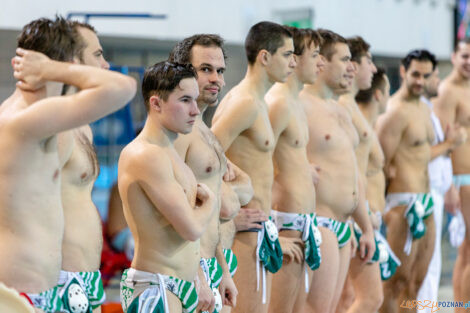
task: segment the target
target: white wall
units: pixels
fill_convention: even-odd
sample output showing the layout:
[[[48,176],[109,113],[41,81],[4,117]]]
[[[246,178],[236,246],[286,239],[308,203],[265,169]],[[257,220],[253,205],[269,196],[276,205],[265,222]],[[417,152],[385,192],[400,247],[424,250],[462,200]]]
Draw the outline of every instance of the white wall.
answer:
[[[442,58],[448,58],[452,49],[453,31],[453,23],[452,0],[238,0],[234,1],[206,0],[84,0],[77,1],[57,0],[2,0],[0,12],[0,28],[19,29],[31,20],[43,16],[51,17],[56,13],[64,15],[73,11],[100,12],[114,12],[168,14],[167,20],[105,19],[94,19],[90,21],[103,35],[132,36],[165,39],[180,39],[192,34],[202,32],[212,32],[219,33],[228,41],[234,43],[242,43],[249,27],[259,20],[274,20],[274,11],[292,8],[312,8],[314,12],[314,27],[329,28],[345,36],[360,35],[372,44],[372,52],[380,55],[401,57],[410,50],[416,48],[428,48]]]

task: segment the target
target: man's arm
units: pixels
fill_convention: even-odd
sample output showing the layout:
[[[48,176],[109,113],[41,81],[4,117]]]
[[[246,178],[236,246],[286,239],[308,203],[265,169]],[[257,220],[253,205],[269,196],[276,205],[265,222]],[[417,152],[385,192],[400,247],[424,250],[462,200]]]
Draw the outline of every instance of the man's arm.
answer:
[[[358,181],[358,191],[359,199],[358,206],[352,215],[352,216],[362,231],[362,235],[359,242],[360,258],[365,262],[371,260],[375,252],[375,245],[373,229],[368,213],[366,202],[366,197],[365,184],[362,176],[360,174]]]
[[[250,177],[243,171],[237,166],[231,162],[227,158],[227,166],[229,170],[233,173],[234,179],[226,180],[226,176],[224,176],[224,183],[231,187],[233,191],[237,194],[240,206],[246,206],[251,200],[254,194],[254,192]]]
[[[244,131],[252,126],[256,119],[257,115],[256,107],[251,97],[246,97],[225,105],[227,106],[211,127],[212,131],[219,141],[225,152],[228,149],[236,138]]]
[[[384,153],[385,161],[384,170],[388,178],[391,175],[390,168],[395,155],[401,140],[402,135],[406,127],[407,120],[406,116],[397,109],[396,108],[392,108],[379,118],[377,122],[377,131],[378,137]]]
[[[289,118],[289,107],[287,103],[284,98],[277,98],[269,104],[269,117],[275,140],[276,144],[280,136],[288,126]]]
[[[16,128],[23,134],[37,138],[46,138],[66,130],[75,128],[90,123],[111,113],[121,108],[132,99],[136,91],[136,82],[132,78],[115,72],[82,65],[53,61],[44,55],[33,51],[18,49],[15,59],[14,76],[19,81],[17,85],[20,89],[27,90],[36,86],[39,82],[50,81],[60,82],[78,87],[80,91],[74,95],[47,98],[39,101],[18,113],[13,123]]]
[[[442,155],[447,155],[451,153],[454,149],[465,142],[467,138],[465,129],[457,124],[449,125],[444,129],[445,135],[445,140],[442,142],[435,145],[431,146],[431,160]]]
[[[219,290],[221,295],[223,304],[228,306],[235,307],[236,305],[236,299],[238,291],[231,275],[230,270],[228,265],[224,254],[220,242],[219,242],[216,249],[216,258],[218,263],[221,267],[223,273],[221,282],[219,286]]]
[[[128,160],[127,165],[121,172],[124,173],[118,179],[126,181],[126,175],[133,175],[132,181],[137,181],[154,206],[172,225],[178,234],[186,240],[195,241],[202,235],[215,209],[215,197],[211,190],[204,184],[198,184],[195,208],[192,208],[182,187],[176,180],[173,173],[171,160],[163,153],[158,152],[153,149],[147,149],[147,151],[136,152],[138,155]],[[119,185],[121,194],[124,192]],[[126,188],[133,188],[133,186],[129,186]]]
[[[458,105],[458,100],[449,84],[442,84],[439,88],[438,97],[433,100],[433,110],[436,115],[439,119],[444,130],[456,123],[456,113]]]

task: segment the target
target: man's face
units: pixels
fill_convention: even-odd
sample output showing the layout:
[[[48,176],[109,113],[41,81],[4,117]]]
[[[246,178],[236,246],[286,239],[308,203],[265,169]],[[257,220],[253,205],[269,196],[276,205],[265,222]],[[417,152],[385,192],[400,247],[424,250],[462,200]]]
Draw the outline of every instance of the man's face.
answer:
[[[273,82],[286,82],[287,78],[293,71],[296,65],[293,55],[294,47],[292,38],[285,38],[282,46],[278,48],[274,54],[270,55],[270,59],[266,67],[266,69],[269,79]]]
[[[181,80],[179,84],[169,95],[166,101],[161,100],[160,108],[161,120],[162,125],[169,130],[178,133],[186,134],[190,133],[196,118],[200,113],[197,104],[197,99],[199,95],[199,88],[195,78],[186,78]]]
[[[316,80],[319,73],[324,64],[323,58],[319,55],[319,47],[312,42],[310,46],[305,48],[301,56],[295,56],[297,65],[295,69],[296,74],[298,78],[302,83],[307,84],[313,84]]]
[[[82,64],[97,67],[104,69],[109,69],[109,63],[104,59],[103,54],[103,50],[100,44],[99,40],[97,36],[94,32],[87,28],[83,27],[79,27],[78,30],[82,38],[86,45],[86,46],[82,52],[81,60],[80,60]]]
[[[412,60],[409,67],[407,71],[402,74],[403,81],[408,91],[411,96],[417,97],[421,96],[424,92],[424,88],[433,71],[432,67],[432,63],[429,61],[424,61]],[[405,69],[402,67],[403,71]]]
[[[373,63],[371,54],[368,51],[367,54],[362,56],[360,59],[360,63],[353,62],[355,63],[356,72],[355,79],[357,86],[360,90],[365,90],[370,88],[371,86],[373,75],[378,71],[374,63]]]
[[[464,78],[469,79],[470,79],[470,44],[466,43],[460,43],[458,46],[458,50],[454,53],[452,55],[452,62],[454,66],[457,70]]]
[[[439,72],[438,68],[436,66],[436,68],[426,82],[424,88],[426,97],[430,99],[430,98],[435,97],[438,95],[438,88],[440,83]]]
[[[322,72],[325,82],[331,90],[338,90],[345,91],[349,90],[351,81],[354,77],[354,72],[355,70],[352,64],[350,51],[348,45],[344,43],[336,43],[334,48],[336,52],[331,56],[331,60],[326,59],[325,64],[324,70]]]
[[[199,45],[194,45],[191,50],[191,63],[196,70],[198,75],[197,82],[199,86],[199,95],[198,102],[213,106],[217,104],[218,100],[218,96],[222,88],[225,84],[224,78],[225,64],[224,56],[221,48],[214,46],[210,47],[206,47]]]
[[[384,73],[385,84],[383,93],[379,88],[379,93],[380,95],[378,100],[379,104],[379,114],[381,114],[385,112],[387,103],[388,103],[389,98],[390,94],[390,84],[387,76]]]

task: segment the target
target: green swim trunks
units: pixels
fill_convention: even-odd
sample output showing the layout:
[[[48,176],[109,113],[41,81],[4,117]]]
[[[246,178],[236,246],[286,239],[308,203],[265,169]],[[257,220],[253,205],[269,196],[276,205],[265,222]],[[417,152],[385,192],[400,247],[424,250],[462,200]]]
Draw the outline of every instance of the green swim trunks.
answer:
[[[28,293],[26,294],[29,298],[33,304],[33,306],[42,310],[46,313],[54,313],[63,311],[63,303],[61,298],[59,294],[60,286],[56,286],[38,294],[34,294]]]
[[[210,282],[210,287],[212,288],[216,288],[219,286],[222,279],[223,272],[221,267],[218,263],[216,257],[212,257],[214,258],[206,259],[201,259],[201,266],[206,275],[206,279]],[[203,265],[203,261],[207,264],[207,268]],[[206,273],[207,270],[207,275]]]
[[[395,274],[397,267],[401,265],[400,261],[391,248],[388,243],[386,239],[379,231],[375,231],[375,237],[379,251],[380,256],[378,261],[380,266],[381,278],[383,281],[387,280]]]
[[[350,239],[351,237],[351,231],[349,225],[346,223],[340,222],[330,218],[318,216],[316,217],[318,224],[318,226],[327,228],[334,232],[337,238],[339,248],[341,248],[345,246]]]
[[[231,276],[233,277],[237,270],[238,264],[238,262],[236,256],[231,249],[223,249],[223,252],[226,259],[227,265],[228,265]]]
[[[74,284],[78,284],[81,290],[87,298],[89,304],[86,305],[90,307],[90,312],[100,306],[105,302],[106,298],[101,278],[101,274],[99,271],[91,272],[75,272],[61,271],[59,281],[59,285],[63,294],[62,296],[66,297],[62,299],[67,310],[70,307],[68,297],[70,287],[64,287],[64,285],[69,286],[68,281],[74,280]],[[77,289],[76,292],[82,294]],[[80,312],[84,312],[81,309]],[[83,305],[79,307],[82,308]]]
[[[320,266],[321,260],[321,256],[320,245],[322,240],[320,231],[318,229],[316,216],[314,213],[308,214],[292,213],[280,212],[272,209],[271,214],[275,222],[278,229],[283,230],[294,230],[302,233],[302,239],[305,244],[305,248],[304,252],[305,256],[305,261],[312,270],[316,270]]]
[[[181,301],[184,313],[194,313],[198,303],[198,296],[196,291],[194,282],[189,282],[170,276],[151,273],[129,268],[124,271],[121,280],[120,296],[123,309],[125,313],[164,313],[169,312],[168,307],[165,289],[176,295]]]
[[[405,209],[404,216],[407,221],[409,227],[407,237],[405,243],[404,251],[408,256],[411,252],[412,240],[422,238],[426,232],[426,226],[424,222],[433,212],[434,203],[431,194],[425,193],[389,193],[386,198],[386,203],[385,214],[395,207],[407,205],[407,208]]]

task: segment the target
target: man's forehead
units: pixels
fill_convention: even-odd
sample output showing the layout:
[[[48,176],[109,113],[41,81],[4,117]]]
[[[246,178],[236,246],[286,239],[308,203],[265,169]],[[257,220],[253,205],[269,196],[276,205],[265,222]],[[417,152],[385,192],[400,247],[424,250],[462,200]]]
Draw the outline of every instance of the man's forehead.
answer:
[[[223,52],[221,48],[216,46],[206,46],[196,45],[191,48],[191,62],[195,67],[199,66],[204,63],[209,64],[216,67],[225,67],[225,61]]]
[[[428,60],[419,60],[413,59],[410,63],[409,69],[407,70],[420,71],[425,71],[431,73],[432,73],[432,62]]]
[[[349,56],[350,57],[351,55],[349,47],[346,43],[337,42],[334,46],[335,52],[333,56],[336,55],[341,58],[345,56]]]
[[[470,43],[462,42],[461,41],[458,45],[457,53],[470,53]]]
[[[101,48],[101,47],[97,34],[91,30],[85,27],[79,27],[78,30],[84,41],[88,44],[86,45],[95,44]]]

